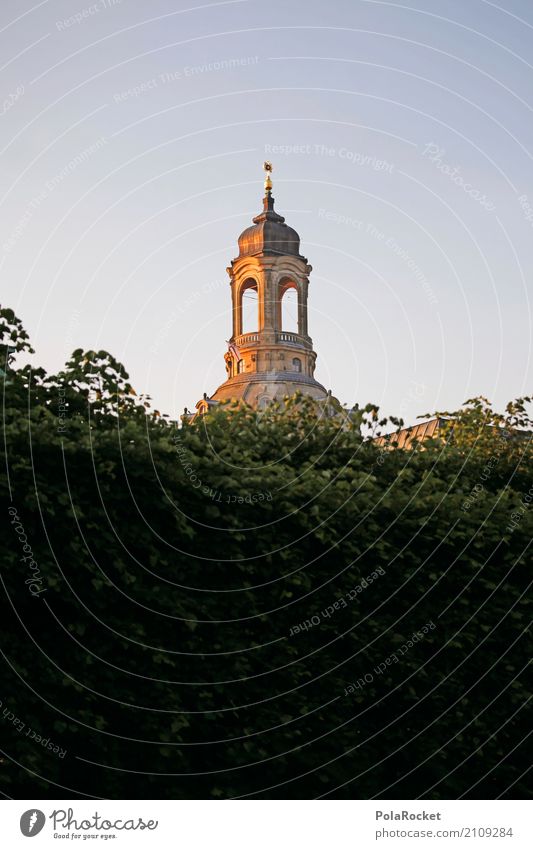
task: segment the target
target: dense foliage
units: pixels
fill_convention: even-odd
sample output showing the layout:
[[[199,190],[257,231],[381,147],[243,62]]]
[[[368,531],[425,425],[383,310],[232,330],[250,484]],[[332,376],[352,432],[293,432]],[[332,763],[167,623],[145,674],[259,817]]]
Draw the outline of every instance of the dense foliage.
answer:
[[[17,355],[29,352],[29,341],[12,311],[0,312],[5,463],[1,478],[5,515],[2,566],[2,654],[0,791],[15,798],[108,797],[121,798],[276,797],[490,798],[527,796],[527,593],[533,523],[531,457],[526,398],[514,403],[499,417],[482,398],[469,402],[435,440],[405,451],[368,439],[368,432],[381,426],[373,406],[330,418],[299,396],[258,415],[248,408],[219,409],[202,421],[179,428],[135,395],[124,368],[105,352],[77,351],[58,376],[17,364]]]

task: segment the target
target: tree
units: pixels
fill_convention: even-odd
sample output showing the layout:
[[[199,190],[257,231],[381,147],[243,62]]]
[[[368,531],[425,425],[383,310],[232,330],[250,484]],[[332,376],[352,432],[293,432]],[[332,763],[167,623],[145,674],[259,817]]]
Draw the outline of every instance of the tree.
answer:
[[[247,407],[219,408],[196,423],[179,429],[133,393],[126,371],[108,353],[77,351],[59,376],[13,368],[4,387],[5,474],[1,482],[9,509],[4,549],[3,728],[5,760],[0,769],[0,790],[18,798],[57,798],[57,794],[119,798],[289,797],[383,798],[518,797],[527,795],[526,704],[528,549],[533,528],[530,439],[501,436],[504,430],[529,428],[526,398],[509,406],[502,419],[482,398],[453,413],[453,439],[434,440],[405,451],[366,438],[387,425],[373,404],[337,418],[319,416],[311,401],[298,395],[258,416]],[[60,397],[67,414],[58,416]]]

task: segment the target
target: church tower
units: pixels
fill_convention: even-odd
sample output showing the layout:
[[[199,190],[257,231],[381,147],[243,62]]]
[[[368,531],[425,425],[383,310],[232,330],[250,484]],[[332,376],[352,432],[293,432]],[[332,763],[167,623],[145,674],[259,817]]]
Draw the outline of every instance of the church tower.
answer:
[[[224,359],[228,378],[211,397],[205,396],[196,406],[198,413],[203,414],[212,406],[226,400],[241,400],[256,408],[263,408],[271,401],[292,395],[298,390],[319,400],[329,397],[325,389],[314,377],[316,357],[308,330],[308,300],[309,278],[312,269],[305,257],[300,254],[300,239],[298,233],[286,224],[284,218],[275,211],[271,177],[272,165],[267,162],[264,167],[267,173],[262,211],[253,220],[253,225],[244,230],[238,239],[239,253],[228,268],[232,305],[232,333]],[[289,331],[284,325],[284,298],[291,293],[295,306],[296,326]],[[243,323],[243,303],[246,298],[257,303],[257,314],[253,313],[253,327],[245,327]]]

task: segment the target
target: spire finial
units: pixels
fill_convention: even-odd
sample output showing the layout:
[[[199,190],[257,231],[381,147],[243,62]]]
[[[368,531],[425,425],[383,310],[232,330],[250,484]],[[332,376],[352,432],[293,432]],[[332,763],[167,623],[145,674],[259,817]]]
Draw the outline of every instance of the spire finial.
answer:
[[[271,174],[273,170],[272,162],[265,161],[263,167],[266,173],[266,177],[264,185],[265,191],[269,195],[272,191],[272,185]]]

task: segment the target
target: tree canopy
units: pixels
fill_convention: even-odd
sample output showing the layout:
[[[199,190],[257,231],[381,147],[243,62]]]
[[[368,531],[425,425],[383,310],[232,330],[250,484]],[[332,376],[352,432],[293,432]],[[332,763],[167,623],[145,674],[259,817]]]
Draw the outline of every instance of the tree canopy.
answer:
[[[124,367],[105,351],[75,351],[62,372],[54,375],[16,360],[32,353],[27,335],[12,310],[0,310],[4,441],[1,482],[6,518],[2,563],[2,662],[0,791],[14,798],[102,797],[107,798],[522,798],[527,795],[528,607],[533,521],[529,397],[516,400],[500,415],[481,397],[452,412],[442,435],[406,450],[368,438],[391,425],[372,404],[336,417],[322,416],[311,400],[298,395],[259,413],[244,406],[223,406],[193,424],[180,426],[151,407],[149,398],[136,396]]]

